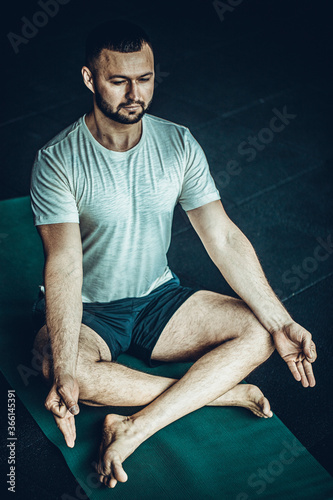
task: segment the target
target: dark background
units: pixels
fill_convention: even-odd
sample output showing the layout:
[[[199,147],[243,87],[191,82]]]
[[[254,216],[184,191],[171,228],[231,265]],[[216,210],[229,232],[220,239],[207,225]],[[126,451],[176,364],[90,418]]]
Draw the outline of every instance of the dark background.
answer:
[[[246,380],[258,384],[270,400],[274,412],[328,471],[333,470],[330,458],[332,454],[332,319],[333,257],[330,252],[322,262],[313,258],[320,241],[332,239],[332,91],[331,12],[327,1],[261,1],[223,2],[231,8],[223,14],[215,9],[213,2],[200,0],[159,2],[69,1],[25,44],[20,44],[16,55],[7,37],[8,32],[22,35],[23,16],[30,20],[41,8],[37,1],[26,0],[3,6],[1,25],[1,159],[0,200],[28,195],[31,166],[37,149],[91,108],[91,95],[82,83],[80,71],[83,61],[85,36],[92,27],[108,18],[124,18],[141,24],[149,33],[154,43],[157,81],[154,103],[150,113],[189,127],[205,151],[226,211],[254,245],[269,280],[294,318],[312,333],[318,348],[318,359],[315,365],[317,387],[307,390],[295,382],[277,353]],[[46,438],[22,404],[17,400],[18,462],[16,499],[60,499],[63,493],[76,497],[77,484],[60,453]],[[233,293],[210,261],[181,209],[176,207],[172,243],[169,253],[169,264],[185,285],[196,285],[222,293]],[[287,113],[295,115],[282,131],[269,136],[262,130],[268,127],[276,109],[281,112],[286,105]],[[241,143],[258,134],[263,140],[253,159],[237,150]],[[1,484],[7,471],[6,456],[1,454]],[[7,382],[1,375],[2,401],[6,401]],[[230,160],[237,162],[237,171],[227,170]],[[4,428],[0,439],[4,446],[6,433]]]

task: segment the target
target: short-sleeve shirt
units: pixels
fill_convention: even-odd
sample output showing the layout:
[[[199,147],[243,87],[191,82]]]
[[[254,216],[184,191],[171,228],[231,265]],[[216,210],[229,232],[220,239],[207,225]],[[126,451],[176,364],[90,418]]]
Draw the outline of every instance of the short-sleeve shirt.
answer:
[[[57,135],[37,152],[31,175],[31,204],[35,225],[62,223],[79,223],[82,243],[83,259],[82,302],[108,302],[123,298],[144,296],[173,277],[167,261],[167,253],[170,244],[173,214],[177,202],[186,211],[196,208],[220,198],[209,168],[204,152],[187,128],[145,113],[142,119],[142,133],[139,142],[132,148],[124,152],[110,150],[101,145],[92,135],[85,122],[85,115]]]

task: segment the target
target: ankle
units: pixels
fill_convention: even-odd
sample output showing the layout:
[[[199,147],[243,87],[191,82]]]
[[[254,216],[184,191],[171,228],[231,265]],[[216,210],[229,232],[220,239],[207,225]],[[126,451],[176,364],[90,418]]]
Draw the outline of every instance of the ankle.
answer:
[[[154,432],[149,432],[149,429],[147,425],[146,419],[142,416],[141,416],[139,411],[139,414],[135,414],[131,416],[127,417],[129,424],[130,422],[131,430],[140,441],[143,441],[149,438],[153,433]]]

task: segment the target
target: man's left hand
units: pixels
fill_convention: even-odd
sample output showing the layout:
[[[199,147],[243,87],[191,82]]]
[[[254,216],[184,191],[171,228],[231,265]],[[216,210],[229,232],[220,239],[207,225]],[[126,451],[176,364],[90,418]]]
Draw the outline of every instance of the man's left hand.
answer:
[[[271,334],[272,335],[277,351],[287,364],[296,381],[301,381],[303,387],[314,387],[316,383],[313,372],[312,363],[317,359],[316,347],[309,332],[296,322],[292,322],[285,325],[280,329]]]

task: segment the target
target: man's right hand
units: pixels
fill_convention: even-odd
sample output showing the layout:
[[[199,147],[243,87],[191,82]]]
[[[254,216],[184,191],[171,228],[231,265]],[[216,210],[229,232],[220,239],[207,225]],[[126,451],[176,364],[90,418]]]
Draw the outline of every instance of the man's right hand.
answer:
[[[52,387],[45,401],[45,406],[47,410],[51,411],[58,427],[64,436],[67,446],[72,448],[74,445],[76,437],[76,433],[74,415],[78,415],[79,411],[78,401],[79,395],[79,388],[77,380],[70,375],[64,375],[57,378]]]

